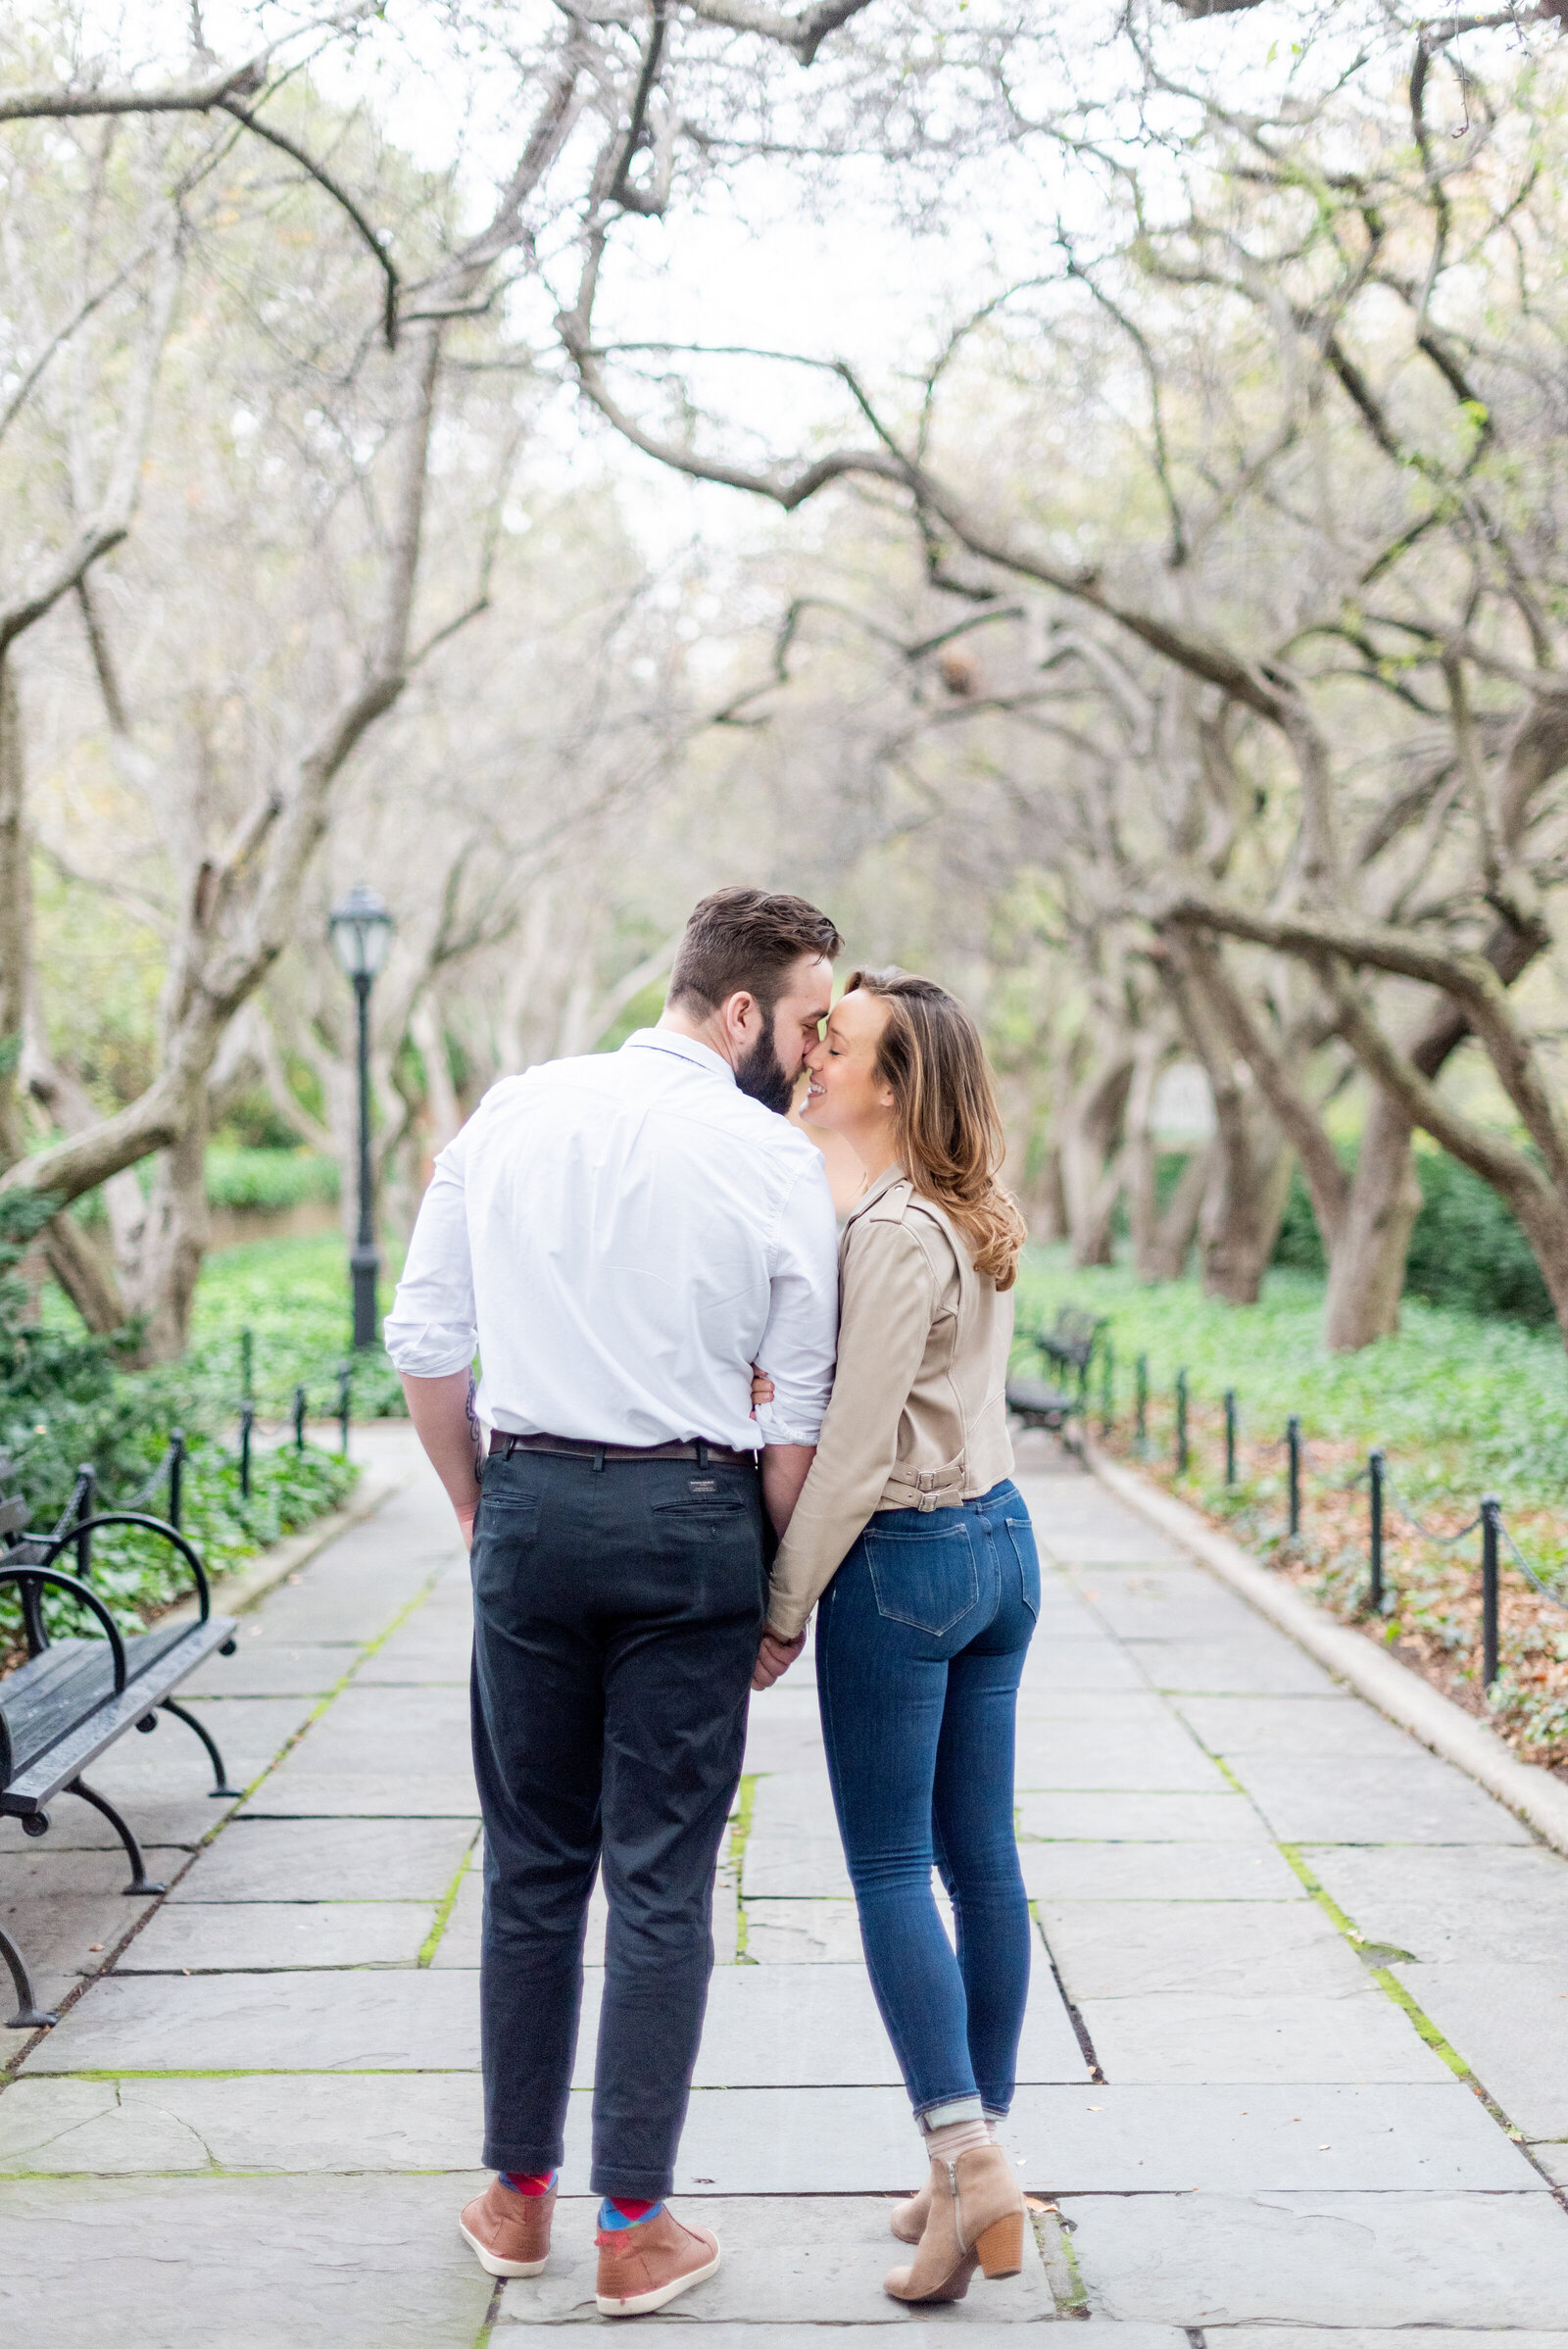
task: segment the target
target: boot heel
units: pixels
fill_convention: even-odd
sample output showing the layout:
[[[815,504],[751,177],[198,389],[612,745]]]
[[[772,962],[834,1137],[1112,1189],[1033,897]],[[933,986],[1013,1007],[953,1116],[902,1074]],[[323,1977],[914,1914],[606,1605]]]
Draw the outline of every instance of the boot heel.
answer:
[[[1024,2213],[1019,2209],[995,2222],[980,2234],[974,2246],[984,2275],[989,2280],[1018,2275],[1022,2266]]]

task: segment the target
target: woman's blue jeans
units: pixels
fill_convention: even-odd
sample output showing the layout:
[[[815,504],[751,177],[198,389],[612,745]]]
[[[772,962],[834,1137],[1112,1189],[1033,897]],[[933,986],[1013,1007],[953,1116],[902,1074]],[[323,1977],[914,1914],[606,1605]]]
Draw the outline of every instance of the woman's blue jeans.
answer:
[[[961,1506],[878,1513],[858,1540],[823,1596],[817,1619],[816,1668],[827,1763],[873,1990],[917,2115],[979,2098],[987,2112],[1001,2115],[1009,2109],[1029,1981],[1031,1928],[1012,1824],[1016,1692],[1040,1602],[1038,1554],[1025,1505],[1010,1480]],[[951,1896],[956,1923],[956,1955],[944,1931],[931,1884],[933,1861]]]

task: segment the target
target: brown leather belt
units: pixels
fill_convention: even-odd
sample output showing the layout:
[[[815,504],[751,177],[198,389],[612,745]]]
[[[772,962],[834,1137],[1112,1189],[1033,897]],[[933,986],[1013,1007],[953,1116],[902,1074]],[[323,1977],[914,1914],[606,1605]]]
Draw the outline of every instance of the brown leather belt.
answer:
[[[490,1435],[489,1453],[507,1457],[519,1450],[590,1459],[596,1464],[668,1461],[694,1461],[705,1468],[710,1465],[756,1469],[757,1454],[699,1440],[640,1447],[565,1438],[547,1434],[516,1434],[496,1430]]]

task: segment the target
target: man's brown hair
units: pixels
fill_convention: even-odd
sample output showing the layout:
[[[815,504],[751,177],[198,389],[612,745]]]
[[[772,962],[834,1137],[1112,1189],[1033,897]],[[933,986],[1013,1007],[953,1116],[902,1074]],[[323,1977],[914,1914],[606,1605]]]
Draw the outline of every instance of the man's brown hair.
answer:
[[[750,992],[765,1012],[771,1012],[791,969],[805,956],[832,961],[842,950],[843,941],[832,919],[800,897],[735,885],[708,895],[694,908],[674,959],[668,999],[672,1004],[685,1003],[710,1014],[738,991]]]

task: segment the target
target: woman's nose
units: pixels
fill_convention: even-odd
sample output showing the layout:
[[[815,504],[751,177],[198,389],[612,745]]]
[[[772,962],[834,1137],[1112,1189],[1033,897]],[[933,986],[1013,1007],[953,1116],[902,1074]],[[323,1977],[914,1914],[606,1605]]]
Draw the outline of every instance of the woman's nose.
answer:
[[[813,1075],[818,1074],[825,1059],[826,1052],[825,1039],[818,1039],[807,1048],[805,1054],[805,1063]]]

